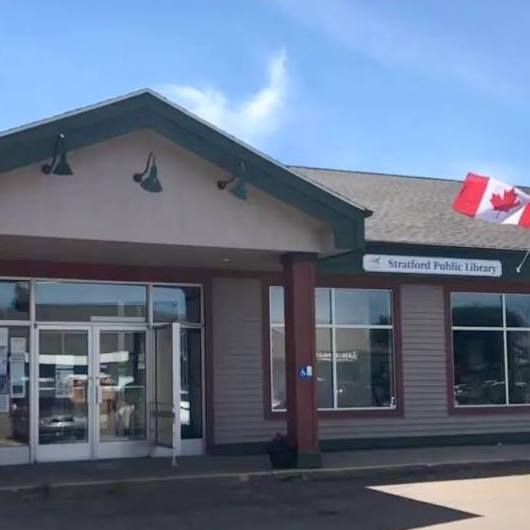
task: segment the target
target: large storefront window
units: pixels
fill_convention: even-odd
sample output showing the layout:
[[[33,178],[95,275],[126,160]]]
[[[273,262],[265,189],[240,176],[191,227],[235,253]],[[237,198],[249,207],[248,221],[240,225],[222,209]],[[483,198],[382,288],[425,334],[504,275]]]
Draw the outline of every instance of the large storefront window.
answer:
[[[457,405],[464,406],[513,405],[530,403],[530,295],[510,294],[463,293],[451,293],[452,314],[454,379],[454,398]]]
[[[40,321],[82,321],[86,322],[112,319],[134,319],[146,321],[147,315],[147,287],[143,285],[67,282],[44,281],[36,283],[36,319]]]
[[[386,290],[346,289],[318,288],[315,292],[316,346],[316,372],[319,409],[357,409],[395,407],[394,358],[391,292]],[[286,406],[285,381],[285,343],[284,298],[283,287],[270,287],[270,327],[272,394],[272,410],[283,410]]]
[[[36,446],[52,449],[57,446],[79,447],[90,443],[97,438],[103,447],[105,442],[142,441],[149,436],[148,402],[152,349],[148,330],[153,326],[163,326],[172,322],[180,322],[181,380],[181,434],[183,439],[201,439],[203,434],[203,322],[202,289],[199,285],[114,283],[41,280],[7,280],[0,280],[0,448],[30,446],[30,429],[35,429]],[[30,359],[34,360],[34,394],[30,378]],[[37,410],[35,418],[30,417],[30,410]]]

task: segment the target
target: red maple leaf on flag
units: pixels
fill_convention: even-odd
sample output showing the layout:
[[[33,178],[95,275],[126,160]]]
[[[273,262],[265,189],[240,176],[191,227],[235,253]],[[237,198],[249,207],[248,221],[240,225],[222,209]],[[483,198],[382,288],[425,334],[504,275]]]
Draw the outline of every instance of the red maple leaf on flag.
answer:
[[[500,194],[493,193],[490,201],[492,205],[494,210],[505,212],[508,212],[521,204],[516,193],[515,188],[505,189],[502,198]]]

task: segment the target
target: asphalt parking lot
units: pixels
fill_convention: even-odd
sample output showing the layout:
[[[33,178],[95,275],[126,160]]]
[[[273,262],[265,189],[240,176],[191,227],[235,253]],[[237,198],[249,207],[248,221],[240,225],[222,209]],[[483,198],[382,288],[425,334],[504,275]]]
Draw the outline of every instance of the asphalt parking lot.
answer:
[[[370,489],[378,481],[341,476],[321,478],[302,478],[280,479],[269,476],[250,480],[232,479],[217,479],[108,485],[96,487],[54,488],[42,488],[0,493],[0,529],[48,530],[75,529],[108,530],[163,529],[225,530],[242,529],[307,530],[332,528],[336,530],[401,530],[462,521],[476,517],[465,511],[436,505],[421,501]],[[406,476],[399,481],[408,481]]]

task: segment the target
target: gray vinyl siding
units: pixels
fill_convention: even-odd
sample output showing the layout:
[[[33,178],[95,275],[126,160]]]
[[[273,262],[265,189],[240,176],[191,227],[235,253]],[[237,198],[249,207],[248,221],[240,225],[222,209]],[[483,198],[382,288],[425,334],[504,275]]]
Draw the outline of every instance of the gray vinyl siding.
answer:
[[[404,417],[396,418],[324,420],[320,424],[321,439],[426,436],[530,431],[530,414],[485,414],[478,416],[461,416],[449,415],[446,390],[446,358],[444,296],[442,287],[433,285],[403,285],[401,289],[402,347],[404,387]]]
[[[264,419],[263,395],[262,336],[262,291],[261,282],[257,280],[217,278],[213,282],[212,295],[213,327],[214,387],[214,405],[215,439],[216,444],[258,442],[269,439],[277,432],[283,430],[283,422]]]
[[[446,351],[444,321],[444,297],[442,287],[434,285],[403,285],[401,289],[402,351],[404,386],[404,416],[393,418],[327,418],[320,421],[320,439],[429,436],[461,434],[502,433],[530,431],[530,414],[486,414],[474,416],[450,416],[447,411],[446,378]],[[262,381],[262,294],[260,282],[256,280],[216,279],[213,286],[213,327],[215,370],[215,429],[216,443],[239,443],[264,441],[285,428],[284,422],[264,419]]]

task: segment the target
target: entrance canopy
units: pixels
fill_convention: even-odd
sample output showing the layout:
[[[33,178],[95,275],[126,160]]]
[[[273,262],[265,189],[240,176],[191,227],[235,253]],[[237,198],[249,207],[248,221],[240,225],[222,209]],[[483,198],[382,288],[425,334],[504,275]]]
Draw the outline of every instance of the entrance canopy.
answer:
[[[48,237],[77,240],[102,240],[125,243],[130,242],[275,251],[308,251],[323,254],[360,248],[364,240],[364,220],[371,211],[296,173],[148,90],[145,90],[0,134],[0,168],[3,189],[0,200],[0,224],[3,236]],[[164,192],[150,195],[132,182],[132,175],[142,171],[149,152],[155,153]],[[54,146],[60,134],[74,175],[44,175],[40,166],[51,158]],[[231,179],[237,173],[250,188],[248,200],[242,201],[219,189],[217,183]]]

